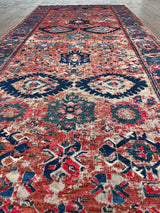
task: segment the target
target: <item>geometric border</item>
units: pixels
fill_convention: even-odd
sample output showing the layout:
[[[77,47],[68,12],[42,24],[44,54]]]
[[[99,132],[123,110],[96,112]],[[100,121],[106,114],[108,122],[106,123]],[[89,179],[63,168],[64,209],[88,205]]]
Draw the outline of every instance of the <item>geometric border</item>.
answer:
[[[158,98],[160,99],[160,82],[158,82],[159,77],[158,73],[160,69],[158,70],[156,74],[155,75],[155,70],[152,68],[154,64],[154,60],[149,63],[146,59],[148,54],[152,53],[153,50],[154,52],[154,49],[149,49],[148,51],[147,46],[145,50],[138,46],[137,47],[136,39],[141,44],[143,43],[144,39],[143,40],[144,37],[150,40],[154,43],[154,48],[158,49],[157,50],[156,54],[160,54],[160,45],[158,39],[148,30],[137,16],[125,6],[121,6],[115,6],[111,7],[118,21],[127,37],[128,40],[133,48],[143,67],[147,75]],[[134,30],[136,26],[136,33],[133,33],[132,30],[134,31]],[[160,65],[160,60],[159,63]]]
[[[11,45],[7,45],[5,46],[7,47],[2,49],[6,52],[4,53],[9,53],[2,59],[1,57],[0,64],[0,73],[3,71],[10,61],[12,57],[13,58],[15,56],[19,49],[28,38],[33,32],[36,28],[46,16],[49,13],[50,9],[49,7],[41,6],[43,7],[38,7],[32,12],[20,23],[14,28],[12,29],[5,35],[0,39],[0,46],[2,47],[3,44],[11,43],[12,41],[12,48]],[[28,31],[24,34],[23,30],[24,28]]]

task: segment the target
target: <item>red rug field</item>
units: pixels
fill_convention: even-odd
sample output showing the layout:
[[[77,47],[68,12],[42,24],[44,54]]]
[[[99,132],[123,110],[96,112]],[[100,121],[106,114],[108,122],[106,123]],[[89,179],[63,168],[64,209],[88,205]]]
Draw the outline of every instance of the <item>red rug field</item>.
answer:
[[[160,207],[160,73],[160,43],[154,36],[128,8],[122,5],[116,6],[39,6],[21,23],[1,39],[0,56],[1,73],[0,78],[0,213],[160,213]]]

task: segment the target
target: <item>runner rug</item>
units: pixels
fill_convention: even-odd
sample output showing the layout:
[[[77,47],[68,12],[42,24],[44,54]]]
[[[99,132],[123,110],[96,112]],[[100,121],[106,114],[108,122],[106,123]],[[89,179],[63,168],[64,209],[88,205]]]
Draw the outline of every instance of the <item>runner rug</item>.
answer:
[[[160,136],[159,132],[160,122],[160,107],[159,103],[160,91],[160,43],[132,12],[124,6],[39,6],[21,23],[1,39],[0,61],[1,65],[0,86],[0,134],[0,213],[126,213],[160,213]]]

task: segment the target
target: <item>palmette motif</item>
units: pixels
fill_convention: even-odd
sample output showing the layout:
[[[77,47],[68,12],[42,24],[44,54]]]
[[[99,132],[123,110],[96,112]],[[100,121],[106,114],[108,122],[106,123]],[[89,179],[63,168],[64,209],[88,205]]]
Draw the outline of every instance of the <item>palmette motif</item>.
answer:
[[[154,37],[130,11],[124,6],[40,6],[19,25],[1,39],[0,60],[1,71],[0,80],[0,185],[0,213],[67,213],[71,212],[78,213],[160,213],[160,136],[159,132],[160,122],[159,118],[160,112],[159,98],[160,78],[159,74],[160,68],[160,47],[158,42]]]

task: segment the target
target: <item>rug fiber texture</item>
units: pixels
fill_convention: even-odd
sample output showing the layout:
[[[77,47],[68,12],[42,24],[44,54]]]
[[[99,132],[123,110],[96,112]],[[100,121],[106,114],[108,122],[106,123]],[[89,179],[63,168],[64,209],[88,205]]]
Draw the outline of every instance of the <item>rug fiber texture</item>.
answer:
[[[122,5],[90,5],[86,6],[39,6],[23,21],[0,40],[0,65],[1,69],[0,78],[0,213],[160,213],[160,106],[159,102],[160,94],[160,45],[158,40],[129,9]]]

